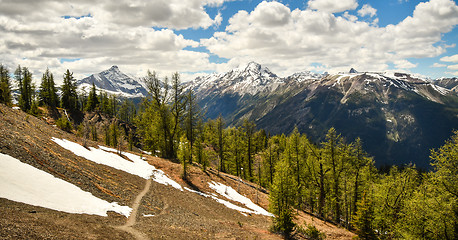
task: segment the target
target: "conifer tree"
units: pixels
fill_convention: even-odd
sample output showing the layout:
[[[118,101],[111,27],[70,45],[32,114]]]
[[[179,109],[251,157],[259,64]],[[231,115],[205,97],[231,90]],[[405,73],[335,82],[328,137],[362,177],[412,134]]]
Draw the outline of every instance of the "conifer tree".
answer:
[[[88,111],[94,111],[97,107],[99,103],[98,97],[97,96],[95,84],[93,82],[91,91],[89,93],[87,101],[85,110]]]
[[[32,73],[25,67],[21,68],[19,64],[19,66],[15,71],[15,76],[17,83],[18,81],[19,89],[19,105],[22,111],[28,112],[31,108],[32,104],[32,97],[33,93],[32,88]]]
[[[284,234],[287,239],[293,231],[295,227],[295,225],[293,221],[294,217],[294,213],[293,209],[296,197],[296,184],[295,178],[290,177],[292,174],[291,167],[286,159],[282,159],[281,161],[277,163],[274,179],[271,191],[269,195],[269,209],[275,216],[273,219],[273,224],[272,229],[275,231],[280,232]]]
[[[374,232],[373,225],[374,215],[372,202],[370,196],[367,195],[367,192],[363,192],[361,199],[358,203],[358,209],[354,218],[353,223],[354,226],[358,235],[358,239],[367,240],[371,240],[376,239],[375,230]]]
[[[77,111],[78,107],[78,99],[76,83],[72,73],[67,69],[65,73],[64,74],[63,80],[63,84],[61,88],[62,92],[61,97],[61,106],[71,112]]]
[[[1,64],[0,65],[0,103],[3,103],[7,105],[11,105],[12,101],[11,90],[11,86],[9,72],[7,67]]]
[[[39,98],[39,102],[41,105],[45,105],[51,108],[55,108],[58,104],[58,99],[55,86],[53,75],[49,70],[50,69],[46,69],[46,70],[42,77],[42,81],[40,87]]]
[[[190,89],[187,93],[186,97],[185,128],[186,136],[190,143],[191,151],[194,149],[194,143],[198,137],[199,132],[197,128],[198,122],[202,116],[201,117],[201,112],[198,105],[197,104],[196,97],[192,89]],[[189,160],[191,164],[192,162],[192,153]]]
[[[253,148],[253,138],[255,131],[255,126],[254,122],[246,120],[245,120],[242,126],[242,127],[244,131],[246,142],[246,152],[248,168],[249,180],[252,180],[253,162],[254,149]]]
[[[177,152],[178,157],[182,164],[182,178],[186,180],[187,178],[188,172],[188,168],[189,160],[192,154],[190,143],[186,137],[185,135],[182,135],[180,139],[178,150],[178,154]]]

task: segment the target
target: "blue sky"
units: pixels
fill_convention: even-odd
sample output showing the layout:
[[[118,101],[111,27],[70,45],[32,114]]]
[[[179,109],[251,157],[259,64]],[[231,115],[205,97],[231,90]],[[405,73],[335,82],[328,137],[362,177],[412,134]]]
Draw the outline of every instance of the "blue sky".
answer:
[[[222,72],[245,64],[250,61],[256,61],[281,76],[286,76],[299,71],[332,72],[347,71],[352,67],[360,71],[397,71],[414,73],[433,78],[458,76],[458,54],[457,39],[458,9],[456,1],[450,0],[417,1],[413,0],[338,0],[312,0],[298,1],[286,0],[270,1],[248,0],[169,0],[139,1],[125,0],[115,1],[103,0],[94,2],[88,0],[72,1],[33,0],[27,1],[3,0],[0,9],[0,61],[12,70],[19,64],[30,68],[38,79],[47,67],[59,76],[68,68],[79,78],[107,69],[112,65],[118,65],[122,71],[137,77],[143,76],[148,69],[157,71],[161,75],[168,75],[176,71],[182,73],[183,80],[192,80],[195,76],[215,72]]]

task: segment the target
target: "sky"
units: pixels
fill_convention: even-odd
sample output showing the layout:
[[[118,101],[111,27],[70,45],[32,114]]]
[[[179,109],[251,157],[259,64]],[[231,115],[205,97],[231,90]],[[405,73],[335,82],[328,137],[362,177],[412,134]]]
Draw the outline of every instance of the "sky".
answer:
[[[397,71],[417,74],[432,78],[458,76],[458,7],[455,0],[432,0],[428,1],[408,0],[305,0],[301,1],[287,0],[268,1],[250,0],[156,0],[151,1],[131,0],[77,0],[56,1],[48,0],[0,0],[0,63],[7,66],[12,73],[18,65],[29,68],[37,81],[48,67],[55,76],[56,82],[60,84],[64,71],[69,69],[77,80],[117,65],[121,71],[135,77],[145,76],[147,70],[155,71],[163,77],[179,71],[183,81],[191,80],[197,76],[215,72],[224,72],[252,61],[257,62],[284,78],[296,72],[308,71],[336,73],[354,68],[359,71]]]

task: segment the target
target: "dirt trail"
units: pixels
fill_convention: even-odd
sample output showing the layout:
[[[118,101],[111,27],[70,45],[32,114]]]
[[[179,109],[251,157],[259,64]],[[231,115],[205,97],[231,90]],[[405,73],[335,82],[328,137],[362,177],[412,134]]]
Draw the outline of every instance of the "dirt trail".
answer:
[[[150,188],[152,181],[151,179],[148,179],[142,192],[139,193],[136,198],[132,206],[132,211],[124,225],[116,227],[118,229],[122,230],[131,234],[137,239],[140,240],[147,240],[149,239],[146,235],[132,227],[136,224],[137,218],[138,209],[140,205],[142,199],[150,189]]]

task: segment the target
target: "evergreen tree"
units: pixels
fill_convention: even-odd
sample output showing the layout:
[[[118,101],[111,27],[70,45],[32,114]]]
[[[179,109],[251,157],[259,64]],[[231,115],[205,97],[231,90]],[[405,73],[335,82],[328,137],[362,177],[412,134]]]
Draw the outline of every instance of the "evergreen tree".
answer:
[[[42,81],[40,87],[39,98],[39,102],[41,105],[45,105],[51,108],[55,108],[58,104],[58,99],[55,86],[53,75],[49,70],[50,69],[46,69],[46,70],[42,77]]]
[[[61,97],[61,106],[71,112],[75,112],[78,108],[78,99],[76,83],[72,73],[67,69],[65,73],[64,74],[63,80],[63,84],[61,88],[62,92]]]
[[[15,71],[15,76],[17,83],[18,81],[19,89],[19,105],[22,111],[28,112],[31,108],[32,104],[32,97],[33,93],[32,88],[32,73],[25,67],[21,68],[19,64],[19,66]]]
[[[0,65],[0,103],[3,103],[7,105],[11,105],[12,101],[11,90],[11,86],[9,72],[6,66],[3,66],[1,63]]]
[[[98,97],[97,96],[95,84],[93,82],[91,91],[89,93],[87,101],[85,110],[88,111],[92,111],[96,110],[97,107],[99,103]]]

